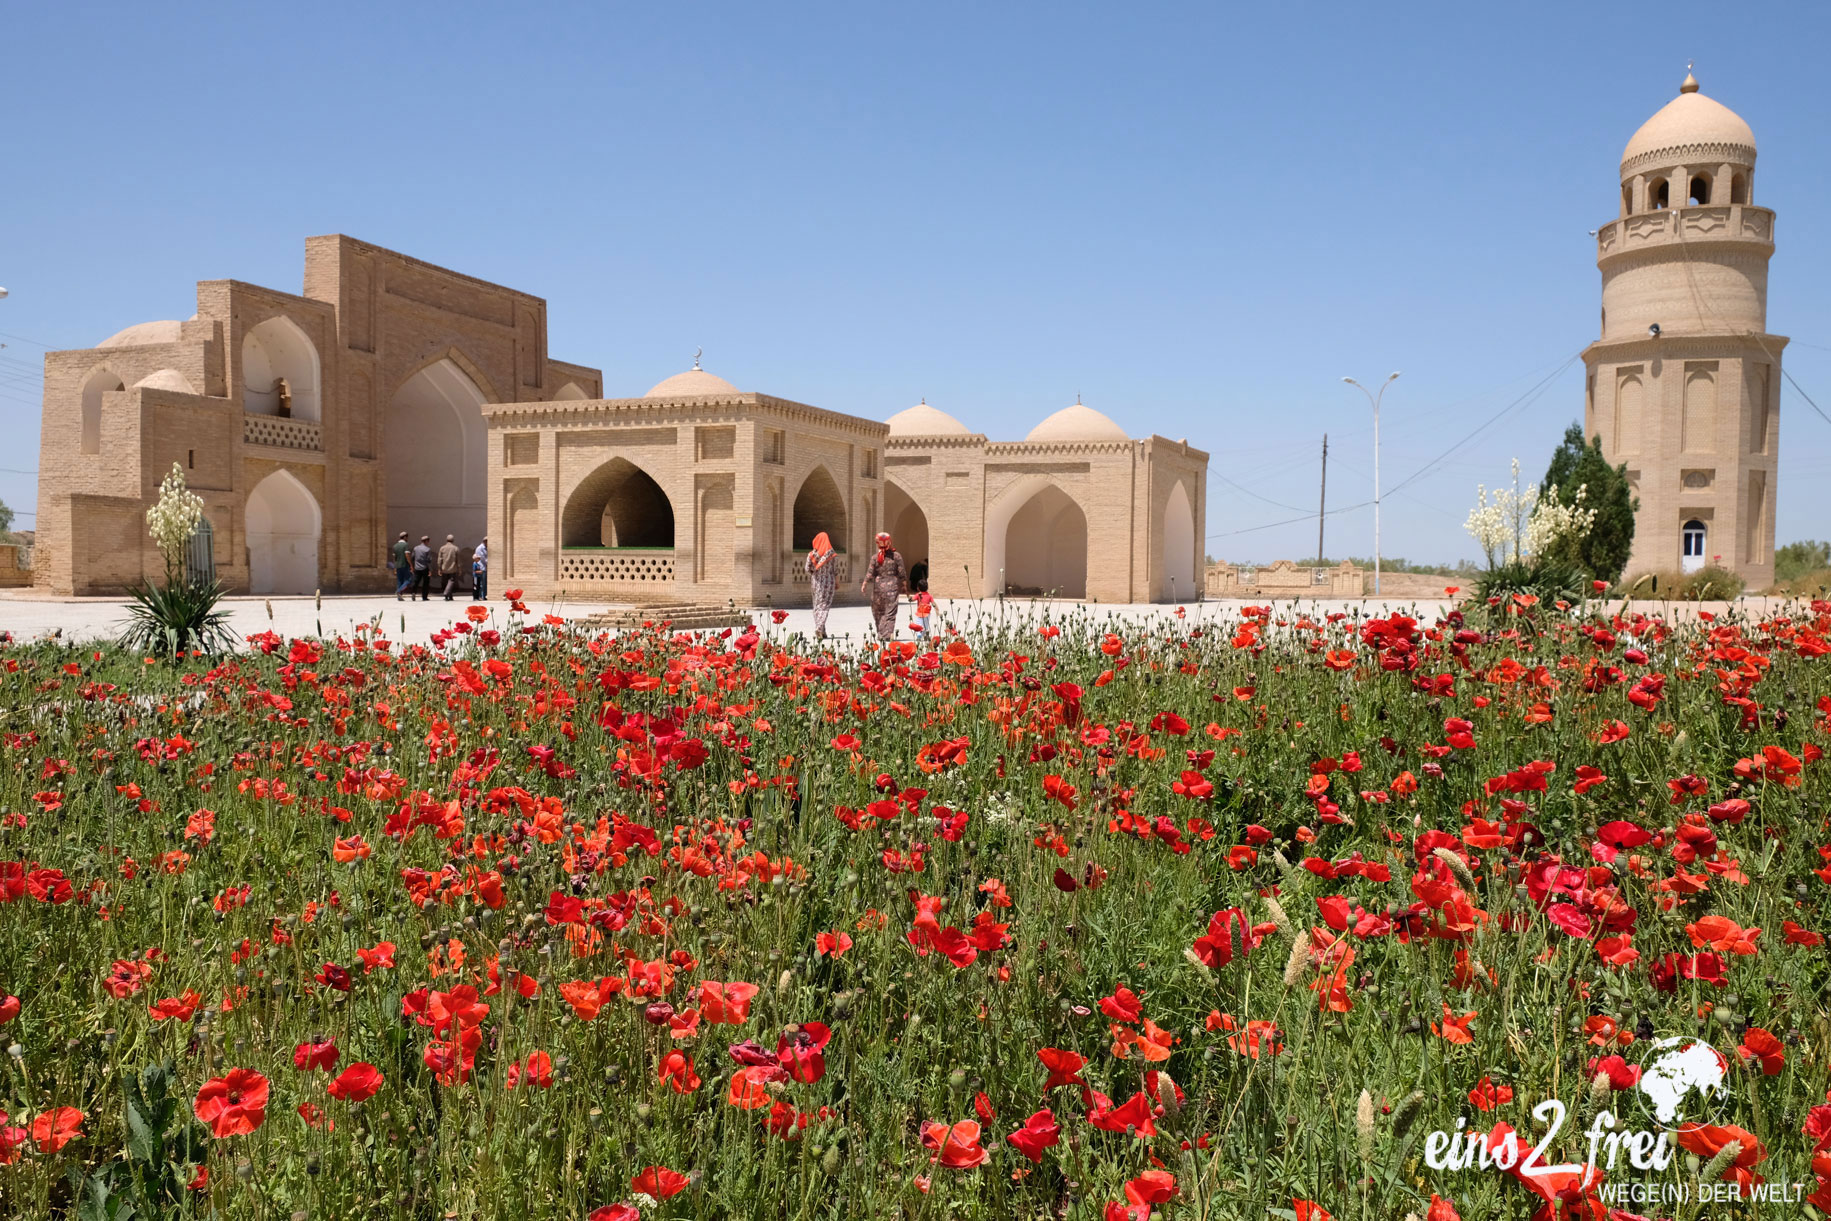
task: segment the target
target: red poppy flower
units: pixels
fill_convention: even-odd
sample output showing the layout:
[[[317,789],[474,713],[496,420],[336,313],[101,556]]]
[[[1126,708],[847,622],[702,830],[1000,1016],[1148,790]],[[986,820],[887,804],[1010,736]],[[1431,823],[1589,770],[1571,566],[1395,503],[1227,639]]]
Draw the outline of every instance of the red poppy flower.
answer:
[[[1497,1086],[1485,1075],[1469,1093],[1469,1102],[1483,1112],[1489,1111],[1511,1102],[1514,1096],[1512,1086],[1504,1085]]]
[[[257,1072],[243,1068],[232,1068],[225,1075],[207,1081],[195,1097],[193,1107],[197,1119],[211,1127],[214,1136],[221,1138],[255,1132],[264,1122],[269,1093],[269,1080]]]
[[[1039,1059],[1051,1074],[1043,1087],[1045,1094],[1058,1086],[1075,1086],[1086,1088],[1086,1082],[1078,1075],[1088,1062],[1076,1052],[1051,1047],[1042,1049],[1037,1053]]]
[[[149,1006],[149,1012],[155,1020],[174,1020],[187,1021],[191,1019],[200,1003],[202,998],[196,991],[187,989],[180,997],[162,999]]]
[[[1165,1202],[1173,1197],[1176,1189],[1174,1176],[1166,1170],[1148,1170],[1125,1183],[1124,1192],[1127,1200],[1134,1205],[1152,1205]]]
[[[1142,1091],[1136,1093],[1122,1105],[1115,1108],[1105,1095],[1089,1090],[1091,1102],[1087,1118],[1093,1126],[1102,1130],[1123,1133],[1129,1130],[1140,1139],[1156,1136],[1152,1102]]]
[[[921,1142],[932,1154],[930,1161],[951,1169],[971,1169],[984,1163],[989,1155],[979,1144],[981,1129],[979,1123],[972,1121],[960,1121],[951,1125],[939,1122],[931,1121],[924,1124],[921,1133]]]
[[[328,1072],[334,1068],[339,1057],[339,1050],[333,1041],[300,1043],[295,1047],[294,1060],[295,1068],[301,1071],[308,1071],[318,1069]]]
[[[663,1166],[649,1166],[633,1177],[630,1182],[631,1190],[660,1200],[666,1200],[686,1189],[690,1182],[689,1177]]]
[[[358,1062],[349,1066],[331,1082],[327,1088],[328,1096],[352,1103],[365,1101],[376,1093],[384,1082],[383,1074],[373,1065],[365,1062]]]
[[[615,1204],[599,1207],[588,1214],[586,1221],[640,1221],[640,1212],[633,1204],[619,1202]]]
[[[55,1107],[38,1115],[33,1121],[30,1129],[32,1140],[44,1152],[55,1153],[71,1141],[83,1135],[80,1128],[85,1118],[85,1113],[75,1107]]]
[[[702,1018],[707,1024],[742,1024],[748,1021],[750,1004],[759,991],[758,985],[742,982],[724,983],[713,981],[702,981],[699,996]]]
[[[1140,997],[1123,985],[1119,985],[1113,994],[1100,1000],[1099,1007],[1102,1013],[1116,1021],[1135,1023],[1140,1019],[1142,1011]]]
[[[824,1050],[832,1038],[831,1030],[825,1024],[818,1022],[807,1022],[788,1027],[778,1040],[777,1057],[780,1064],[793,1080],[806,1084],[818,1082],[825,1074]]]
[[[1478,1015],[1478,1011],[1471,1011],[1459,1017],[1455,1017],[1448,1005],[1443,1003],[1443,1021],[1441,1027],[1434,1020],[1431,1024],[1431,1030],[1453,1044],[1468,1044],[1473,1042],[1473,1036],[1468,1027]]]
[[[1763,1028],[1751,1026],[1744,1035],[1743,1039],[1737,1050],[1743,1061],[1752,1063],[1758,1062],[1764,1075],[1779,1075],[1785,1064],[1785,1046],[1770,1032]]]
[[[21,1001],[16,995],[6,994],[0,1001],[0,1025],[9,1022],[19,1015],[21,1008]]]
[[[1059,1143],[1060,1129],[1050,1109],[1046,1108],[1034,1113],[1026,1120],[1024,1126],[1008,1135],[1006,1140],[1031,1161],[1040,1163],[1043,1150]]]
[[[685,1094],[697,1090],[702,1083],[701,1078],[696,1074],[693,1059],[680,1050],[673,1050],[664,1055],[658,1070],[658,1079],[671,1087],[676,1093]]]

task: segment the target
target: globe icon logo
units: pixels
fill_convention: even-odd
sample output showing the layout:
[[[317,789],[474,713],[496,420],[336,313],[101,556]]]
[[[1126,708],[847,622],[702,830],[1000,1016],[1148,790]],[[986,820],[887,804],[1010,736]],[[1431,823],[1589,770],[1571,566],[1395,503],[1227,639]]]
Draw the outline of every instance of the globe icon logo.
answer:
[[[1691,1101],[1695,1093],[1698,1102],[1707,1104],[1720,1098],[1728,1068],[1728,1061],[1709,1043],[1691,1036],[1673,1036],[1657,1040],[1650,1044],[1637,1088],[1661,1124],[1670,1125],[1686,1120],[1700,1121],[1699,1107]]]

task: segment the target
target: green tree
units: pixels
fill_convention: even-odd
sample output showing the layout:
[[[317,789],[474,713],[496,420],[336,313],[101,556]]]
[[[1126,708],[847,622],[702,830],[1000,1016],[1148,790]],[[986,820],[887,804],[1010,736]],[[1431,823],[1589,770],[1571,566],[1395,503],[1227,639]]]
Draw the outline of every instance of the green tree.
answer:
[[[1631,495],[1625,465],[1610,466],[1602,453],[1599,437],[1585,444],[1581,425],[1573,422],[1553,456],[1540,487],[1558,487],[1561,500],[1568,504],[1580,486],[1585,488],[1584,506],[1597,510],[1592,528],[1583,535],[1560,540],[1554,549],[1555,556],[1584,570],[1595,578],[1613,583],[1619,579],[1630,555],[1638,500]]]
[[[1775,550],[1775,579],[1781,582],[1789,581],[1831,567],[1831,544],[1824,541],[1805,540],[1785,544]],[[0,523],[4,523],[4,518],[0,516]]]
[[[15,512],[0,499],[0,541],[4,539],[10,532]]]

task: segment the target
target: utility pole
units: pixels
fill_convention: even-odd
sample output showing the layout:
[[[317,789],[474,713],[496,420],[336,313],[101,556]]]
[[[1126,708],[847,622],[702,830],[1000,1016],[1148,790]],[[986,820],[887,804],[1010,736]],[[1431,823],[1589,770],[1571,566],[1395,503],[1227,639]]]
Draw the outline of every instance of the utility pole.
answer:
[[[1400,376],[1400,372],[1394,371],[1381,385],[1377,396],[1352,377],[1342,377],[1342,381],[1362,390],[1373,408],[1374,563],[1375,569],[1374,591],[1377,596],[1380,592],[1381,575],[1380,518],[1381,503],[1379,473],[1379,413],[1381,400],[1387,387]]]
[[[1324,529],[1326,514],[1326,478],[1328,443],[1327,433],[1323,434],[1321,462],[1321,488],[1319,498],[1317,562],[1319,566],[1325,564],[1324,537]]]

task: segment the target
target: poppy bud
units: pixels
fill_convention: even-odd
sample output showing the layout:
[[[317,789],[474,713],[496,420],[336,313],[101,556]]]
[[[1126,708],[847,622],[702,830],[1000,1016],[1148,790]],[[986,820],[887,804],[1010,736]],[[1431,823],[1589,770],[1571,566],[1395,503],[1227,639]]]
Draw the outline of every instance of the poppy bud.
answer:
[[[664,1025],[675,1015],[676,1011],[672,1005],[666,1002],[656,1002],[644,1007],[644,1017],[650,1024],[659,1026]]]

